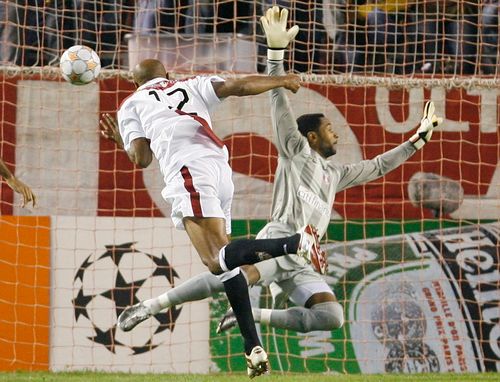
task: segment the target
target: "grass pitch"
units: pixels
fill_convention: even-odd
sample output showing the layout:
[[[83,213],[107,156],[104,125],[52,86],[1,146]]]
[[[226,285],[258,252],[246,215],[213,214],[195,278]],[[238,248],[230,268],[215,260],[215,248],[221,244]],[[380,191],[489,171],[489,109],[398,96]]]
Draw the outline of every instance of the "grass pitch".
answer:
[[[142,374],[108,373],[80,372],[71,373],[27,372],[19,372],[15,373],[0,373],[0,382],[86,382],[90,381],[103,382],[134,382],[138,381],[159,382],[229,382],[250,381],[245,374],[211,374],[207,375],[191,374]],[[333,374],[329,375],[315,374],[276,374],[258,377],[252,380],[256,382],[324,382],[328,381],[357,382],[385,382],[404,381],[457,382],[500,381],[500,376],[496,373],[468,374],[424,374],[402,375],[349,375]]]

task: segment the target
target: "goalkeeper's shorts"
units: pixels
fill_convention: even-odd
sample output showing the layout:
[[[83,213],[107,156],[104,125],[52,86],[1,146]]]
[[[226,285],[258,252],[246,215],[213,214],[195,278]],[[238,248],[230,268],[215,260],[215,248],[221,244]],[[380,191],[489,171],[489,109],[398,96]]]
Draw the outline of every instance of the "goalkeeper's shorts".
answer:
[[[269,286],[271,291],[275,308],[280,308],[281,302],[289,299],[298,306],[304,306],[311,296],[318,293],[333,293],[329,285],[325,282],[324,278],[300,257],[296,255],[288,255],[267,260],[254,264],[260,275],[260,279],[259,284]],[[276,222],[270,222],[261,230],[257,236],[258,239],[287,237],[295,234],[294,230],[287,225]]]

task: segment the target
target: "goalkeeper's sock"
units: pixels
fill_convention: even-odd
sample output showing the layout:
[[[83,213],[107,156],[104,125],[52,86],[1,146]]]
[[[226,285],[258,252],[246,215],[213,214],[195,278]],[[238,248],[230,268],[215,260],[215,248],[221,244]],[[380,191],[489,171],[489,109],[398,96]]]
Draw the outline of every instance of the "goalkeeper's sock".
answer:
[[[271,258],[297,253],[300,240],[300,233],[289,237],[276,239],[263,239],[251,240],[247,239],[235,240],[231,242],[220,250],[219,257],[221,268],[225,271],[231,270],[239,266],[253,264]]]
[[[201,300],[218,292],[224,292],[224,285],[218,277],[209,272],[204,272],[189,279],[183,283],[171,289],[157,297],[144,301],[143,304],[148,307],[153,315],[168,307],[182,304],[191,301]]]
[[[245,352],[247,355],[251,353],[252,349],[256,346],[261,346],[261,344],[256,330],[255,323],[253,318],[249,295],[247,282],[243,274],[239,272],[234,276],[230,276],[232,272],[228,272],[220,276],[224,284],[225,291],[238,323],[242,335],[244,339],[244,344]],[[224,275],[229,275],[227,280]]]

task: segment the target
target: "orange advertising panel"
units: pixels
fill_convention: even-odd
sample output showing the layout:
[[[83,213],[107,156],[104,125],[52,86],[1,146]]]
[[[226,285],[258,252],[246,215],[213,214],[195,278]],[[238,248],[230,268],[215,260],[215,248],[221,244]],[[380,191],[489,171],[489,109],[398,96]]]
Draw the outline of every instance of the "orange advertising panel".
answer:
[[[50,217],[6,216],[0,216],[0,346],[2,350],[0,354],[0,370],[47,370],[49,363],[49,331],[50,287]]]

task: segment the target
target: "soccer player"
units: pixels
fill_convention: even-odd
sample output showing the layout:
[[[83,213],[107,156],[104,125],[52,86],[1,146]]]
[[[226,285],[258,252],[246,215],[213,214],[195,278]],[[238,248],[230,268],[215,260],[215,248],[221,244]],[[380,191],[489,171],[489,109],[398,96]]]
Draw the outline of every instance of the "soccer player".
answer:
[[[3,160],[0,157],[0,176],[4,178],[6,182],[12,190],[22,195],[23,199],[22,207],[24,207],[31,202],[34,208],[36,205],[36,197],[31,188],[15,177],[12,173],[7,167]]]
[[[317,227],[319,236],[323,236],[327,229],[336,192],[379,178],[404,162],[429,140],[433,129],[443,121],[434,115],[434,106],[432,102],[425,104],[424,115],[416,134],[407,142],[372,159],[349,165],[338,166],[328,159],[336,153],[337,136],[330,121],[323,114],[306,114],[295,120],[285,92],[281,89],[273,89],[271,93],[272,120],[279,156],[274,185],[271,221],[259,232],[258,238],[278,238],[290,235],[303,225],[311,224]],[[318,273],[325,273],[327,265],[325,258],[319,257],[309,265],[300,257],[291,255],[267,260],[256,264],[242,267],[249,285],[260,283],[270,286],[275,302],[278,294],[284,293],[297,306],[287,309],[253,309],[254,320],[274,327],[304,332],[316,330],[330,330],[342,327],[344,320],[342,306],[337,302],[331,289]],[[119,327],[130,330],[145,319],[171,306],[205,298],[215,293],[223,291],[223,286],[217,278],[209,273],[202,273],[157,297],[139,303],[140,309],[126,309],[119,318]],[[296,27],[286,30],[287,10],[273,7],[261,19],[267,39],[268,49],[268,68],[271,76],[278,76],[284,73],[283,62],[284,50],[296,33]],[[219,324],[218,331],[226,330],[237,324],[233,313],[229,312]]]
[[[133,75],[137,90],[122,103],[117,113],[118,127],[113,118],[106,114],[101,121],[101,132],[105,137],[113,140],[126,151],[131,161],[141,167],[148,167],[154,154],[158,160],[165,184],[162,195],[172,206],[172,219],[177,229],[185,229],[202,261],[213,275],[217,275],[223,286],[236,317],[243,337],[249,376],[253,377],[268,371],[268,358],[260,343],[252,314],[246,279],[238,266],[259,262],[266,258],[295,254],[305,257],[307,261],[320,256],[319,240],[313,227],[307,225],[300,232],[276,239],[256,240],[237,240],[229,242],[228,235],[231,231],[231,218],[230,211],[233,194],[232,172],[229,166],[227,149],[211,128],[210,111],[226,97],[254,95],[279,87],[296,92],[301,86],[297,75],[267,76],[248,76],[243,78],[226,80],[216,76],[200,76],[178,81],[169,80],[164,66],[158,60],[148,59],[138,64],[134,70]],[[131,309],[139,314],[146,314],[139,305]]]

